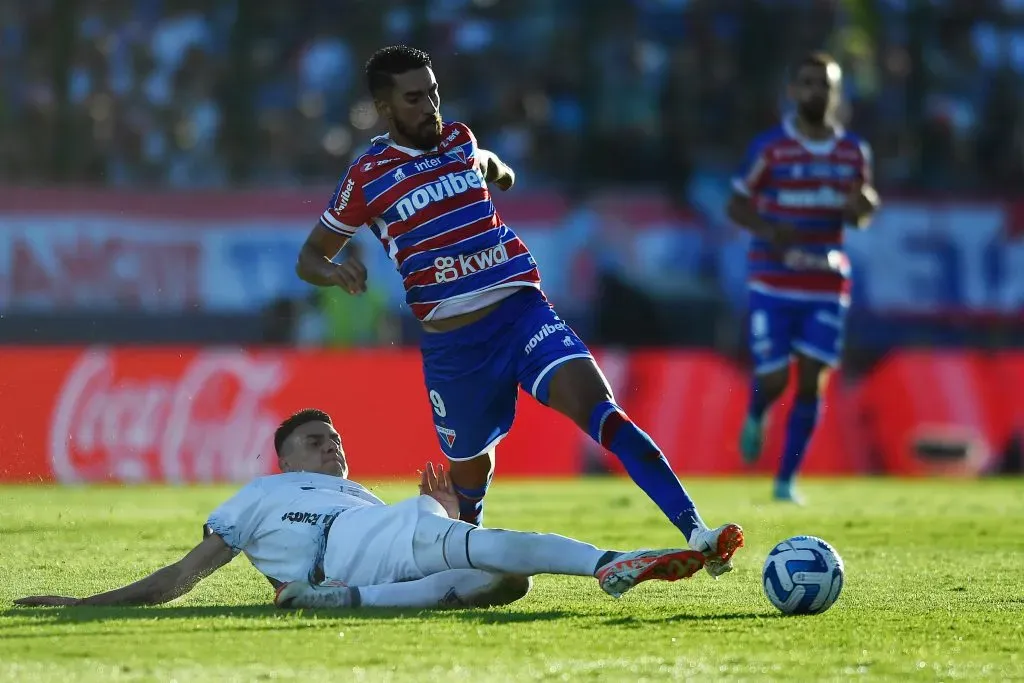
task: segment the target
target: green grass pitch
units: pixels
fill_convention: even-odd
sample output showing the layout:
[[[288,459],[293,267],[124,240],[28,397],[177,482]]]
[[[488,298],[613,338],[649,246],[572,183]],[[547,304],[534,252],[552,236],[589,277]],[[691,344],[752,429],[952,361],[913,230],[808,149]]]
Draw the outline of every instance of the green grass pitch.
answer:
[[[1024,481],[967,481],[821,480],[804,484],[811,504],[803,510],[770,502],[766,480],[723,479],[688,482],[709,524],[734,521],[744,525],[748,545],[738,553],[736,571],[715,582],[705,574],[674,584],[645,583],[616,602],[601,592],[593,579],[544,576],[526,599],[506,608],[441,612],[412,611],[286,612],[273,609],[269,585],[240,557],[180,600],[160,608],[15,609],[10,601],[25,594],[87,594],[115,587],[177,558],[198,541],[206,514],[234,490],[230,487],[151,487],[117,488],[0,487],[0,680],[27,681],[473,681],[858,680],[1024,680]],[[615,479],[533,482],[505,480],[499,475],[487,502],[487,525],[566,534],[607,547],[677,546],[681,539],[648,500],[627,481]],[[759,577],[765,554],[776,541],[800,533],[819,535],[835,545],[847,564],[846,586],[837,604],[823,616],[780,617],[763,596]],[[412,482],[373,487],[385,500],[399,500],[415,491]]]

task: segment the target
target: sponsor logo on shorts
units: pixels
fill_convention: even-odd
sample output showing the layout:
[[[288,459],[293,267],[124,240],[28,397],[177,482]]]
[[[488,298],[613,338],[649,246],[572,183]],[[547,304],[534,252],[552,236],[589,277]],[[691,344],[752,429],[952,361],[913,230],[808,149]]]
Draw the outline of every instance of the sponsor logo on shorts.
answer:
[[[436,429],[439,434],[445,441],[448,444],[449,448],[453,447],[454,442],[456,438],[456,432],[449,428],[441,426],[436,426]]]
[[[535,334],[530,339],[524,348],[524,353],[528,355],[544,340],[550,336],[555,335],[568,330],[567,326],[564,322],[560,321],[554,324],[547,323]],[[568,347],[572,345],[572,340],[567,334],[562,342]],[[568,345],[564,342],[568,340]]]

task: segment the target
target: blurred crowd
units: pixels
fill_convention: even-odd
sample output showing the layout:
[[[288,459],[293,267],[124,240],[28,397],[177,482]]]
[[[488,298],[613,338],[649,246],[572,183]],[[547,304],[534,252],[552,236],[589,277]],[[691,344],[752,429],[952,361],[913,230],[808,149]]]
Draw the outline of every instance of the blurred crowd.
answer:
[[[519,175],[528,184],[556,183],[569,190],[603,182],[667,183],[681,189],[695,170],[730,168],[753,131],[778,117],[786,64],[807,48],[826,47],[846,66],[847,118],[874,144],[882,185],[1000,191],[1024,181],[1021,88],[1024,71],[1024,0],[373,0],[266,2],[223,0],[7,0],[0,3],[0,180],[15,183],[58,181],[186,187],[255,184],[289,185],[332,180],[380,126],[363,86],[362,64],[377,46],[403,41],[431,50],[442,89],[444,115],[469,122],[487,145],[527,172]]]

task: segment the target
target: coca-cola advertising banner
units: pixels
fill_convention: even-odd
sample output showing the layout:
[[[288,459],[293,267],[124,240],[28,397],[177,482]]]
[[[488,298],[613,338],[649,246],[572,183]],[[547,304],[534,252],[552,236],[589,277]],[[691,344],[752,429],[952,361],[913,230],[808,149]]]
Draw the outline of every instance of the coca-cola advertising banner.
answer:
[[[320,407],[333,414],[356,478],[411,477],[427,461],[441,458],[418,355],[415,351],[317,352],[224,350],[181,348],[7,348],[0,358],[0,480],[78,482],[237,482],[277,470],[271,435],[282,418],[304,407]],[[839,376],[830,384],[823,421],[808,453],[807,473],[837,475],[882,471],[902,475],[973,474],[999,467],[1004,450],[1024,425],[1024,353],[994,355],[910,352],[888,358],[872,374],[856,383]],[[745,473],[735,443],[747,403],[747,373],[715,354],[653,351],[623,353],[610,351],[597,355],[627,412],[655,437],[680,473],[708,475]],[[523,394],[514,430],[498,449],[498,476],[573,476],[598,466],[621,473],[615,458],[592,444],[573,424]],[[765,459],[756,472],[770,471],[782,445],[784,418],[771,419]],[[784,415],[789,397],[777,408]]]

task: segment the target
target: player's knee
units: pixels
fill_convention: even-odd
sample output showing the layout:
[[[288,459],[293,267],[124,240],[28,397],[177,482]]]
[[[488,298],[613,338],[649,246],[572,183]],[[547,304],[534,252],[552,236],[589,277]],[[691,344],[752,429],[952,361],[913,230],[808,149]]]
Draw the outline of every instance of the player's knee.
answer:
[[[522,577],[521,574],[502,574],[494,587],[479,597],[480,604],[473,604],[478,607],[493,607],[510,604],[525,597],[534,584],[534,580],[530,577]]]
[[[787,388],[789,380],[789,367],[783,369],[758,375],[755,383],[757,392],[761,394],[766,404],[773,402],[781,396]]]
[[[796,393],[798,398],[802,400],[815,400],[825,393],[830,375],[830,369],[828,365],[818,360],[801,356],[797,364],[797,380]]]
[[[527,595],[532,587],[532,577],[519,575],[500,574],[493,586],[476,597],[472,602],[473,607],[487,607],[507,605],[517,601]]]
[[[576,422],[581,428],[586,429],[593,410],[602,403],[614,401],[612,392],[606,380],[594,361],[589,358],[577,358],[564,363],[553,372],[548,395],[548,405]]]

